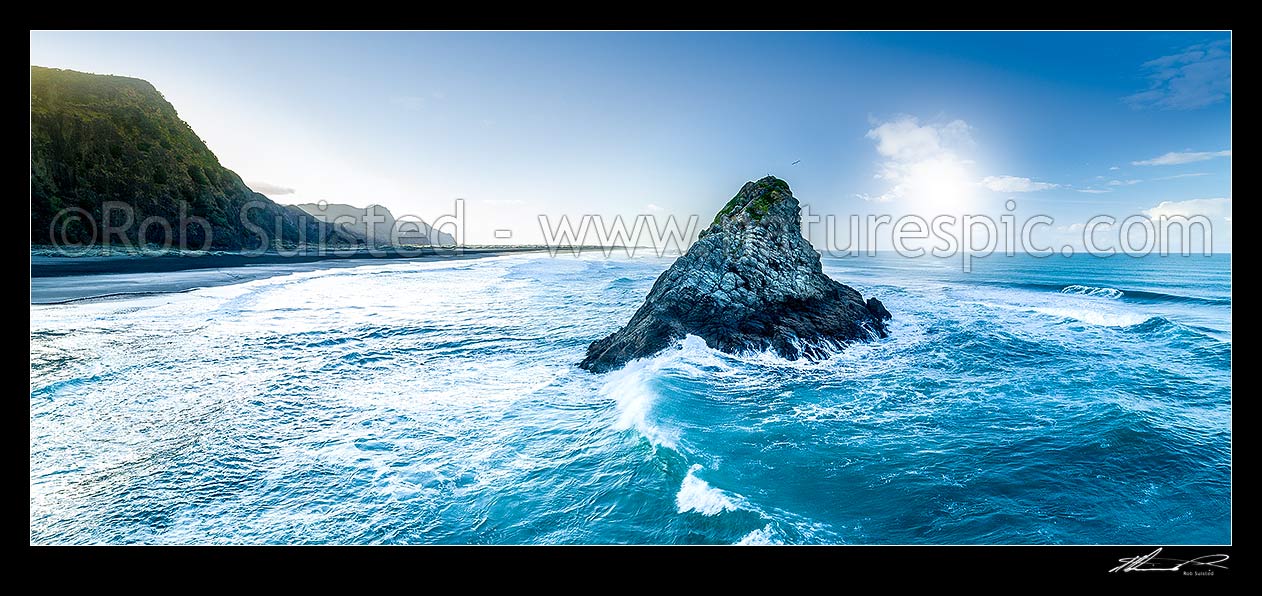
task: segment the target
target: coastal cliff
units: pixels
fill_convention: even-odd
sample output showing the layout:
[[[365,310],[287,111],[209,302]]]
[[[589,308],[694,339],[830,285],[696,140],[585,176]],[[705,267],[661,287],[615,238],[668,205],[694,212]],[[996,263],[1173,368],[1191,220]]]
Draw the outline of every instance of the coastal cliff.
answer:
[[[141,79],[31,66],[31,244],[89,244],[102,242],[103,226],[57,216],[67,210],[83,210],[92,222],[119,226],[128,243],[164,243],[166,231],[158,225],[142,227],[136,224],[152,216],[171,223],[172,243],[199,248],[205,243],[216,249],[257,248],[261,243],[290,245],[323,242],[354,244],[363,240],[343,234],[296,208],[281,205],[247,187],[236,173],[226,168],[155,87]],[[111,207],[106,203],[119,203],[129,208],[133,225],[104,220]],[[201,225],[180,226],[176,223],[196,217],[207,221],[211,228],[209,237]]]
[[[434,229],[427,223],[416,217],[405,216],[402,221],[397,220],[389,209],[381,205],[371,204],[363,208],[348,204],[336,203],[304,203],[291,205],[322,222],[337,226],[339,232],[363,238],[365,243],[370,246],[411,245],[431,245],[449,247],[458,244],[450,233]]]

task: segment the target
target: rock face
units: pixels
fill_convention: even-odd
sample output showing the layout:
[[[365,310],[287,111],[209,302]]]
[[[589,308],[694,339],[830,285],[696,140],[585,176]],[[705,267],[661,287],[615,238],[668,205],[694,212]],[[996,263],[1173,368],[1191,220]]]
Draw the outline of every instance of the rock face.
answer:
[[[752,349],[770,349],[786,359],[827,358],[827,347],[888,335],[885,322],[892,316],[877,298],[864,299],[859,292],[824,275],[819,255],[801,233],[799,204],[785,181],[770,176],[744,185],[684,255],[656,280],[644,303],[621,330],[591,344],[580,367],[595,372],[614,370],[631,360],[652,355],[689,334],[699,336],[712,348],[731,353]]]

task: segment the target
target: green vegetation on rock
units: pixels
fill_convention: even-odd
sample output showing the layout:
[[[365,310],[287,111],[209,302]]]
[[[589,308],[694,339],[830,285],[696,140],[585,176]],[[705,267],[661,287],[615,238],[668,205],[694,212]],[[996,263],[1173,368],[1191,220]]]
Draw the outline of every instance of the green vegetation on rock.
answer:
[[[744,188],[733,197],[716,215],[710,226],[718,224],[724,217],[742,212],[747,212],[753,221],[758,221],[767,214],[772,206],[787,196],[792,196],[788,183],[771,175],[755,182],[751,188]]]
[[[153,225],[140,232],[140,222],[152,216],[170,222],[174,241],[182,239],[190,248],[201,248],[206,239],[202,227],[193,223],[180,230],[179,221],[194,217],[203,218],[212,226],[211,247],[221,249],[255,248],[263,237],[241,220],[244,212],[250,224],[265,230],[272,244],[316,243],[329,228],[248,188],[236,173],[222,166],[212,152],[150,83],[137,79],[31,66],[31,242],[37,244],[101,242],[104,230],[73,221],[58,230],[66,220],[54,221],[61,209],[77,208],[85,211],[100,225],[108,201],[124,202],[134,212],[132,225],[121,228],[128,241],[137,244],[166,242],[164,226]],[[125,221],[115,221],[110,223],[121,227]]]

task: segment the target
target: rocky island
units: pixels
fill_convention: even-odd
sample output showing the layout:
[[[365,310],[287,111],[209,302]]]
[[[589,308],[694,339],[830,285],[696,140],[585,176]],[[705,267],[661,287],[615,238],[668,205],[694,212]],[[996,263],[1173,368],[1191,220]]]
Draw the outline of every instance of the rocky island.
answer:
[[[826,359],[828,348],[887,335],[886,322],[892,315],[876,297],[865,300],[858,291],[824,275],[819,254],[802,235],[799,204],[785,181],[771,176],[744,185],[682,257],[657,279],[643,304],[623,328],[591,344],[579,367],[598,373],[620,368],[630,360],[653,355],[689,334],[702,338],[709,347],[730,353],[768,348],[786,359]]]

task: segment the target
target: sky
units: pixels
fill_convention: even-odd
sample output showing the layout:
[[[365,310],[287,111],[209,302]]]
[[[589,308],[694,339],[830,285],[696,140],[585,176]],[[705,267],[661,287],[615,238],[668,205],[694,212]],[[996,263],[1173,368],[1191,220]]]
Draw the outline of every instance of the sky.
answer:
[[[1231,250],[1231,156],[1230,33],[1218,32],[31,32],[31,64],[142,78],[156,86],[226,166],[276,202],[377,204],[430,221],[455,214],[457,198],[463,200],[464,243],[541,243],[539,216],[581,218],[699,216],[704,225],[745,182],[771,174],[786,180],[809,211],[843,220],[851,216],[956,213],[1053,217],[1044,233],[1072,240],[1093,216],[1203,214],[1213,222],[1215,252]]]

